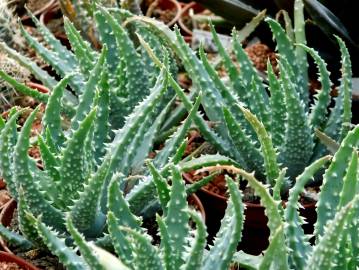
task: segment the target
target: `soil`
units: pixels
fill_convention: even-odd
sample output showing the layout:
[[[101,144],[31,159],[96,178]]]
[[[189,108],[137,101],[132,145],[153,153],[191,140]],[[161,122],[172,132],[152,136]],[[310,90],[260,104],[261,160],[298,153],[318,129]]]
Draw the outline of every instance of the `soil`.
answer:
[[[0,262],[0,270],[23,270],[23,268],[22,268],[15,263],[5,262]]]
[[[276,74],[277,72],[278,74],[277,61],[276,54],[266,45],[262,43],[256,43],[254,44],[249,46],[245,48],[245,50],[248,56],[253,63],[254,65],[259,71],[266,72],[267,68],[267,60],[269,59],[270,62]]]
[[[10,248],[13,252],[13,253],[27,261],[37,267],[41,269],[52,270],[63,270],[65,269],[59,262],[57,258],[47,251],[45,250],[36,249],[30,250],[25,252],[15,248]],[[12,231],[19,233],[19,227],[17,215],[17,209],[15,209],[12,220],[9,227]]]
[[[26,3],[28,9],[33,13],[38,10],[40,9],[48,3],[51,1],[49,0],[27,0]]]
[[[159,8],[155,8],[153,11],[151,18],[152,17],[156,18],[156,19],[161,21],[166,24],[167,24],[172,21],[172,19],[176,16],[177,12],[176,10],[163,10]]]
[[[64,266],[60,264],[57,258],[51,254],[45,251],[43,251],[36,249],[37,250],[32,250],[22,253],[21,252],[15,253],[18,256],[29,262],[35,266],[41,269],[52,270],[65,270]]]

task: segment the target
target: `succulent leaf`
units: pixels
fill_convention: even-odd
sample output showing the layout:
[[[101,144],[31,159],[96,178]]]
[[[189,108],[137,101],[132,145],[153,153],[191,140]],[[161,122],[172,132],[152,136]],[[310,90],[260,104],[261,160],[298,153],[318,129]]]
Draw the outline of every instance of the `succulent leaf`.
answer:
[[[301,226],[305,223],[301,217],[298,212],[299,208],[298,201],[300,199],[300,195],[304,190],[305,185],[314,175],[319,169],[327,163],[331,156],[326,156],[320,159],[319,159],[306,168],[302,174],[297,177],[294,187],[289,191],[289,196],[285,211],[285,218],[287,222],[287,226],[285,228],[286,238],[287,244],[289,248],[289,257],[291,266],[297,269],[304,269],[308,259],[311,251],[311,247],[308,241],[308,237],[305,235],[303,230]]]
[[[194,211],[189,211],[192,220],[194,221],[196,225],[196,229],[194,242],[191,248],[191,250],[186,260],[186,264],[182,267],[183,269],[184,270],[193,270],[200,269],[203,262],[204,252],[206,244],[206,240],[207,234],[206,227],[203,220],[202,219],[199,215],[199,214]]]
[[[74,250],[66,245],[64,239],[60,238],[59,234],[41,222],[41,220],[37,219],[32,215],[28,213],[28,217],[34,227],[35,226],[37,229],[39,234],[43,240],[43,241],[52,253],[58,257],[60,261],[67,269],[72,270],[89,270],[88,266],[82,257],[78,256]]]
[[[358,144],[359,140],[359,126],[358,126],[351,131],[350,131],[346,137],[343,141],[340,148],[334,156],[332,161],[330,165],[324,174],[323,179],[323,183],[321,187],[321,191],[319,194],[319,199],[317,205],[317,221],[315,225],[315,234],[317,237],[323,235],[327,222],[333,218],[336,210],[339,204],[340,198],[340,193],[342,189],[343,185],[343,179],[345,175],[347,167],[352,155],[353,147]]]
[[[68,141],[65,149],[63,150],[60,168],[61,182],[60,188],[62,196],[61,200],[63,201],[65,205],[70,205],[72,200],[78,198],[78,192],[83,190],[83,186],[86,182],[85,176],[86,177],[84,164],[85,144],[86,138],[93,124],[94,120],[96,116],[96,108],[94,108],[79,125],[78,129],[74,132],[72,136]]]
[[[244,206],[243,206],[241,193],[238,188],[236,183],[228,177],[226,180],[228,188],[230,195],[225,215],[221,222],[221,226],[218,233],[216,235],[213,245],[210,249],[204,260],[203,269],[228,269],[232,257],[236,250],[238,243],[241,239],[241,232],[243,228],[244,218]]]
[[[18,141],[15,146],[14,161],[14,172],[15,170],[14,179],[17,185],[23,188],[25,200],[34,215],[42,215],[47,224],[60,230],[64,229],[63,218],[63,214],[60,210],[53,207],[50,202],[46,200],[44,195],[40,191],[36,183],[30,168],[31,164],[29,156],[28,157],[29,140],[32,124],[35,118],[39,108],[36,108],[27,119],[20,133]]]

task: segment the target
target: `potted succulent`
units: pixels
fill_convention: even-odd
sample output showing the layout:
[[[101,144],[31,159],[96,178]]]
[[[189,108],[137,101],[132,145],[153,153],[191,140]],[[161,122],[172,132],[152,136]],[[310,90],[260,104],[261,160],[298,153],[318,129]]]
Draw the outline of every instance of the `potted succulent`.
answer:
[[[285,200],[288,195],[288,189],[295,183],[295,179],[307,165],[327,153],[326,148],[314,136],[315,129],[320,129],[340,142],[348,132],[351,115],[351,68],[350,57],[343,41],[337,38],[342,56],[342,76],[339,95],[328,116],[327,112],[330,102],[331,81],[325,63],[317,52],[301,43],[305,43],[303,8],[301,1],[296,1],[295,15],[297,19],[295,27],[296,40],[291,40],[279,23],[271,19],[267,19],[277,43],[279,53],[278,62],[280,73],[278,79],[273,70],[272,66],[268,63],[268,85],[263,83],[238,40],[238,35],[234,31],[233,40],[233,50],[240,65],[240,72],[220,42],[212,26],[213,38],[228,74],[230,82],[224,83],[206,58],[204,51],[200,49],[200,60],[185,43],[178,31],[174,33],[158,22],[145,18],[138,18],[150,26],[174,51],[183,62],[184,66],[196,89],[203,91],[202,105],[207,116],[215,128],[211,131],[203,119],[196,119],[196,124],[205,140],[214,146],[220,153],[228,156],[245,169],[255,171],[258,178],[269,185]],[[307,55],[312,57],[318,68],[322,88],[315,96],[313,106],[309,99],[307,71]],[[180,98],[185,106],[189,99],[183,94]],[[313,214],[314,207],[311,203],[308,207]],[[283,181],[279,191],[277,185]],[[253,207],[254,211],[258,211],[258,207]],[[320,184],[320,176],[316,183]],[[251,206],[246,211],[251,211]]]
[[[168,27],[172,26],[177,22],[180,17],[181,13],[181,6],[177,0],[154,0],[148,7],[146,12],[146,16],[151,17],[153,17],[164,22]]]
[[[108,194],[108,213],[109,239],[118,257],[88,242],[76,226],[72,217],[68,215],[66,219],[66,227],[74,242],[64,241],[64,237],[45,225],[41,219],[27,212],[27,218],[43,242],[53,253],[57,255],[65,266],[73,270],[85,269],[89,267],[97,269],[136,269],[141,266],[150,269],[177,269],[188,265],[193,269],[239,269],[292,269],[334,269],[333,264],[344,269],[358,266],[357,256],[358,248],[355,240],[357,236],[356,214],[359,209],[358,179],[358,150],[353,146],[359,144],[359,126],[356,126],[344,139],[334,157],[325,156],[310,164],[297,179],[295,185],[290,189],[288,203],[284,210],[281,206],[281,201],[273,197],[268,187],[256,179],[254,175],[232,165],[220,164],[208,167],[209,159],[195,162],[205,167],[201,170],[214,171],[225,169],[244,178],[259,197],[267,215],[270,232],[270,243],[263,255],[255,256],[247,254],[242,251],[236,252],[237,244],[241,239],[244,217],[244,206],[237,183],[227,176],[226,182],[230,193],[228,206],[219,232],[213,245],[206,249],[206,227],[199,215],[189,210],[186,201],[186,189],[180,173],[187,166],[167,164],[167,176],[171,181],[157,173],[152,175],[163,212],[162,216],[157,215],[161,245],[153,243],[151,238],[141,226],[141,219],[131,212],[131,206],[123,195],[120,187],[124,178],[120,175],[114,175],[109,185]],[[304,222],[299,213],[299,199],[306,183],[330,160],[331,161],[324,176],[318,203],[318,219],[315,225],[315,243],[311,245],[309,241],[311,235],[306,235],[300,225]],[[194,232],[190,233],[188,222],[191,217],[195,225]],[[81,254],[76,253],[74,248],[78,249]],[[342,252],[350,249],[352,253]],[[333,180],[340,181],[339,185]]]

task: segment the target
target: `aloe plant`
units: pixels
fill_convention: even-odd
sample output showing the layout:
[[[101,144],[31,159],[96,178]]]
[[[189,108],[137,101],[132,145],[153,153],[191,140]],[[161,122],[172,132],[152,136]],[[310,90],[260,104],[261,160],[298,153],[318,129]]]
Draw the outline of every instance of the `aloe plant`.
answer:
[[[95,23],[95,16],[96,5],[100,5],[107,8],[120,8],[125,9],[137,15],[142,14],[139,4],[141,4],[136,0],[126,0],[122,1],[108,0],[86,1],[60,0],[60,6],[63,14],[71,20],[84,37],[85,37],[95,45],[98,45],[99,38],[98,35],[99,34],[96,30]]]
[[[202,104],[209,120],[214,123],[214,130],[217,134],[209,134],[203,125],[198,125],[199,129],[206,140],[217,148],[219,152],[237,161],[246,170],[255,171],[259,179],[274,186],[281,170],[287,166],[287,175],[290,181],[294,181],[307,165],[325,154],[326,150],[314,136],[315,129],[323,130],[339,143],[349,130],[351,115],[351,64],[349,55],[344,43],[341,39],[337,38],[342,56],[342,76],[339,94],[333,109],[328,108],[331,99],[330,94],[332,86],[325,63],[316,51],[303,44],[293,44],[279,23],[271,19],[266,19],[277,42],[280,76],[276,76],[271,65],[268,63],[268,85],[263,82],[245,53],[237,37],[236,31],[233,32],[233,50],[240,66],[239,71],[221,44],[215,31],[212,26],[213,39],[218,48],[229,77],[229,84],[224,83],[208,60],[202,48],[199,52],[200,60],[185,42],[177,30],[173,32],[161,23],[146,18],[138,17],[169,45],[181,60],[196,89],[204,93]],[[315,96],[313,105],[309,100],[309,94],[306,76],[307,64],[307,53],[311,56],[316,64],[319,72],[319,80],[322,86]],[[305,37],[299,34],[303,29],[303,24],[297,22],[298,39],[305,43]],[[182,101],[186,102],[185,97],[181,97]]]
[[[161,239],[161,245],[153,245],[151,238],[141,226],[141,219],[134,215],[120,188],[125,178],[120,174],[114,175],[109,186],[108,207],[107,219],[109,234],[118,258],[86,241],[84,236],[75,228],[73,219],[69,215],[66,220],[66,226],[74,240],[74,244],[81,253],[79,257],[70,243],[62,241],[64,237],[42,223],[41,219],[27,213],[30,222],[36,229],[42,240],[55,255],[59,256],[60,260],[69,269],[138,269],[144,267],[148,269],[226,269],[230,266],[238,265],[244,269],[354,269],[359,265],[358,256],[358,245],[356,240],[358,235],[357,216],[359,210],[358,179],[358,154],[356,146],[359,142],[359,126],[348,133],[334,157],[325,156],[315,161],[298,176],[295,185],[289,190],[289,199],[285,209],[282,209],[280,200],[273,197],[268,187],[255,178],[252,174],[223,161],[209,162],[209,157],[203,157],[186,163],[194,169],[194,163],[203,170],[212,171],[225,169],[244,178],[260,198],[268,219],[268,226],[270,230],[270,243],[263,255],[255,256],[236,251],[236,246],[240,238],[243,221],[243,205],[237,184],[227,177],[227,184],[230,196],[225,216],[213,246],[205,249],[206,228],[198,214],[188,210],[186,199],[186,190],[180,173],[186,170],[186,165],[175,166],[167,163],[169,176],[165,177],[150,162],[149,165],[156,188],[163,215],[156,218]],[[316,245],[309,244],[310,235],[305,235],[301,226],[304,222],[299,213],[299,205],[298,201],[306,183],[331,159],[330,163],[325,173],[318,203],[318,220],[315,226]],[[196,231],[191,233],[191,228],[187,225],[190,217],[196,225]]]
[[[65,212],[77,217],[74,225],[82,231],[87,232],[89,237],[97,237],[102,235],[105,220],[103,213],[106,213],[107,186],[112,175],[116,172],[120,172],[127,176],[136,168],[140,168],[152,148],[155,136],[164,120],[170,104],[162,111],[162,103],[166,96],[169,75],[164,68],[160,74],[149,96],[140,103],[130,115],[122,129],[117,131],[109,129],[108,123],[109,113],[109,89],[105,79],[108,71],[99,69],[106,56],[107,50],[105,46],[92,74],[100,73],[99,89],[93,92],[91,77],[86,85],[84,92],[77,107],[69,129],[64,131],[62,127],[61,106],[61,99],[66,87],[74,75],[68,75],[56,85],[50,96],[43,94],[42,97],[47,99],[47,104],[43,119],[43,132],[38,137],[38,145],[40,149],[44,170],[38,169],[34,160],[29,157],[27,152],[29,145],[31,127],[38,109],[34,110],[26,121],[20,133],[16,133],[16,120],[22,112],[13,109],[7,122],[2,127],[0,137],[1,156],[0,161],[0,171],[7,184],[11,195],[19,201],[19,218],[23,234],[35,243],[33,236],[36,235],[28,225],[28,219],[22,214],[29,210],[35,215],[42,215],[44,222],[61,232],[65,232],[63,223]],[[190,116],[179,129],[179,135],[171,140],[159,155],[164,161],[156,161],[159,167],[176,153],[177,147],[184,139],[192,117]],[[139,196],[147,193],[145,188],[132,192]],[[108,141],[110,132],[115,132],[113,142]],[[136,208],[136,201],[131,201],[132,207]],[[198,102],[194,109],[198,109]]]
[[[228,269],[240,238],[243,225],[243,205],[241,201],[241,193],[233,180],[227,178],[227,183],[230,196],[229,202],[221,228],[212,247],[207,252],[206,248],[206,227],[202,218],[196,211],[189,209],[185,185],[180,172],[180,168],[172,164],[168,164],[170,176],[165,178],[151,165],[157,192],[163,211],[163,216],[157,215],[156,219],[161,240],[160,246],[153,245],[151,237],[141,225],[141,218],[134,215],[122,194],[120,187],[124,178],[120,175],[114,175],[109,187],[108,208],[107,219],[109,234],[118,258],[107,252],[98,248],[92,244],[86,242],[85,237],[74,227],[75,219],[69,216],[66,220],[66,226],[72,237],[76,246],[81,251],[81,256],[77,255],[73,247],[66,245],[61,236],[32,215],[27,213],[28,220],[36,229],[42,240],[53,253],[58,256],[61,262],[69,269],[176,269]],[[189,226],[190,218],[195,225],[195,229]]]
[[[229,165],[220,165],[204,168],[204,170],[213,171],[225,169],[246,179],[249,185],[260,199],[262,205],[268,218],[268,226],[270,230],[269,245],[263,256],[252,256],[239,251],[234,257],[235,264],[239,265],[245,269],[355,269],[359,266],[358,253],[359,249],[357,240],[358,236],[359,187],[358,168],[358,162],[359,126],[356,126],[343,140],[334,157],[325,156],[315,161],[310,165],[297,177],[294,185],[289,191],[289,197],[285,209],[283,209],[280,198],[271,193],[270,189],[258,180],[253,173],[249,173],[242,169]],[[299,213],[301,205],[298,201],[306,185],[323,166],[331,160],[324,174],[317,205],[317,219],[314,232],[315,244],[310,244],[311,235],[306,235],[301,227],[305,222]]]
[[[106,68],[108,72],[104,79],[110,87],[110,121],[112,128],[121,128],[126,118],[137,104],[150,94],[150,90],[159,74],[159,70],[150,61],[146,52],[137,48],[136,44],[132,41],[130,33],[122,26],[122,22],[131,14],[123,10],[110,10],[100,6],[93,12],[102,46],[107,46],[108,51],[103,62],[104,67],[100,66],[98,69]],[[64,19],[66,33],[71,46],[71,50],[62,45],[45,26],[30,14],[36,26],[44,41],[40,42],[26,31],[24,27],[20,24],[21,33],[26,41],[48,65],[50,65],[59,77],[63,77],[70,73],[74,73],[69,82],[69,89],[65,89],[63,103],[65,112],[72,118],[75,108],[79,102],[79,97],[83,94],[86,83],[92,78],[91,86],[93,90],[99,87],[100,80],[99,75],[95,76],[91,73],[100,57],[100,53],[91,47],[89,43],[83,39],[69,19]],[[1,50],[31,72],[34,76],[52,91],[57,83],[56,79],[20,53],[9,47],[1,41],[0,46]],[[46,102],[46,97],[33,91],[17,81],[4,71],[0,69],[0,77],[20,92],[29,95],[42,102]],[[153,48],[157,56],[164,62],[165,51],[157,38],[139,24],[136,29]],[[172,57],[170,57],[171,71],[175,72],[176,67]],[[169,91],[167,97],[162,106],[173,97],[173,91]]]
[[[107,69],[101,69],[106,58],[107,49],[105,45],[85,87],[68,129],[63,130],[62,112],[63,108],[61,101],[67,85],[74,75],[68,75],[56,85],[50,95],[37,93],[47,104],[42,121],[44,131],[37,137],[44,170],[37,168],[36,163],[28,154],[31,127],[38,109],[34,110],[28,118],[20,132],[16,131],[16,121],[22,111],[12,110],[6,124],[2,118],[0,124],[0,171],[7,184],[11,194],[19,203],[19,219],[22,236],[16,234],[1,226],[0,234],[10,242],[26,249],[34,245],[42,245],[38,234],[30,223],[26,213],[30,213],[35,216],[41,215],[44,223],[64,235],[70,236],[64,224],[66,214],[73,218],[76,229],[85,234],[87,240],[96,240],[99,245],[108,246],[110,238],[103,233],[108,229],[106,223],[108,191],[109,182],[114,174],[120,173],[128,179],[121,184],[121,190],[126,192],[126,200],[135,214],[150,218],[158,209],[158,199],[155,195],[156,186],[153,178],[143,167],[144,161],[153,147],[154,141],[172,104],[168,101],[165,109],[161,109],[163,102],[168,99],[169,84],[179,93],[183,93],[176,81],[170,75],[168,66],[164,65],[149,96],[136,106],[121,130],[111,130],[108,125],[110,100],[109,87],[107,83]],[[198,97],[194,105],[188,103],[189,115],[166,142],[153,160],[153,170],[160,170],[163,177],[168,176],[168,162],[179,163],[186,147],[186,136],[202,99]],[[210,178],[187,188],[189,194],[206,184]],[[131,179],[131,173],[141,174],[143,179],[134,183]],[[93,80],[99,76],[100,83],[97,89],[93,90]],[[114,132],[113,141],[109,140],[110,132]]]

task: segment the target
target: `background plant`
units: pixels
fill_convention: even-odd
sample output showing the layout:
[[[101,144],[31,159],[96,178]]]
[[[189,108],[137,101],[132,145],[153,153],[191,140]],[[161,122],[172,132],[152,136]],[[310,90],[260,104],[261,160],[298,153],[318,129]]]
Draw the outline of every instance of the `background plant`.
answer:
[[[126,200],[134,213],[151,218],[159,208],[155,191],[156,187],[152,177],[142,167],[148,154],[152,150],[154,141],[167,114],[171,104],[169,102],[164,110],[160,110],[168,88],[169,77],[174,86],[179,87],[167,71],[168,68],[163,68],[149,96],[138,105],[128,118],[122,129],[115,131],[114,139],[109,143],[108,137],[110,130],[108,124],[109,112],[109,87],[105,80],[107,71],[102,69],[107,50],[105,45],[92,74],[101,82],[93,96],[91,84],[87,83],[68,130],[63,130],[61,114],[61,98],[68,83],[73,75],[68,75],[57,84],[50,96],[36,92],[39,99],[46,100],[47,104],[43,119],[43,133],[37,138],[44,170],[39,169],[33,159],[28,156],[31,128],[38,109],[35,109],[27,119],[20,133],[16,133],[16,120],[21,113],[14,108],[10,113],[10,117],[6,123],[1,118],[0,147],[1,151],[0,170],[11,194],[18,202],[18,217],[22,234],[21,236],[3,227],[0,228],[1,235],[11,243],[27,249],[33,246],[42,246],[36,231],[30,223],[26,213],[31,213],[36,216],[42,215],[42,221],[60,233],[69,237],[69,233],[64,226],[66,213],[74,219],[74,226],[85,235],[87,240],[93,240],[103,247],[111,246],[108,235],[104,234],[107,230],[106,217],[108,209],[106,204],[108,196],[107,189],[113,174],[120,173],[126,177],[119,188],[126,193]],[[168,173],[168,160],[176,164],[180,161],[186,147],[186,135],[200,104],[200,98],[198,98],[185,121],[178,128],[174,134],[166,141],[165,145],[153,160],[154,169],[159,168],[165,177]],[[208,182],[208,179],[188,188],[189,195]],[[141,181],[134,182],[130,175],[135,171],[143,175],[137,176]]]
[[[138,269],[144,267],[148,269],[179,269],[179,267],[197,269],[228,269],[231,258],[236,249],[237,244],[240,239],[243,222],[243,206],[241,200],[241,194],[233,180],[227,180],[230,193],[230,202],[225,215],[220,232],[212,248],[206,253],[206,228],[202,219],[197,213],[189,209],[186,199],[186,189],[178,167],[169,164],[171,175],[168,179],[161,177],[159,171],[153,170],[153,176],[156,184],[157,192],[163,211],[162,216],[157,215],[156,219],[161,239],[161,246],[156,246],[151,243],[151,236],[146,234],[146,229],[141,227],[141,219],[133,215],[120,190],[122,180],[120,175],[114,177],[109,187],[108,208],[108,224],[110,236],[119,259],[113,259],[110,265],[107,260],[112,254],[98,253],[98,249],[86,242],[81,234],[74,228],[72,219],[68,218],[66,224],[82,254],[80,258],[70,247],[66,247],[57,234],[34,217],[30,217],[32,223],[36,228],[51,251],[59,257],[66,267],[70,269],[86,269],[90,268],[103,269],[115,269],[124,267],[120,269]],[[196,230],[189,226],[190,217],[196,225]],[[172,182],[170,187],[168,181]]]
[[[184,41],[178,31],[174,33],[162,24],[147,18],[138,18],[150,26],[174,51],[182,61],[197,90],[201,89],[204,94],[202,104],[207,116],[211,122],[215,123],[214,127],[215,133],[209,131],[207,126],[200,122],[196,122],[204,138],[222,153],[237,161],[244,169],[256,171],[257,175],[273,186],[280,173],[281,168],[288,167],[287,174],[292,181],[299,175],[308,164],[324,154],[326,150],[313,136],[315,129],[321,129],[340,142],[349,129],[351,114],[351,65],[349,55],[343,41],[337,38],[342,56],[342,77],[339,95],[336,99],[335,105],[328,116],[328,106],[330,102],[331,81],[325,63],[317,52],[304,45],[296,44],[289,38],[279,23],[271,19],[266,19],[277,42],[280,75],[278,80],[274,73],[271,65],[268,65],[268,85],[262,81],[242,48],[235,31],[233,35],[233,50],[241,67],[239,71],[221,44],[213,27],[212,33],[230,80],[230,84],[225,84],[207,59],[204,52],[200,50],[200,60],[196,56]],[[317,66],[322,89],[316,93],[313,106],[309,99],[307,68],[307,53],[313,58]],[[303,13],[297,9],[298,22],[295,29],[297,42],[305,43]],[[187,97],[181,96],[184,105]]]
[[[349,45],[349,49],[353,59],[357,59],[359,48],[358,32],[354,23],[355,19],[355,11],[354,3],[350,1],[346,1],[340,5],[338,5],[331,1],[321,0],[299,0],[281,1],[283,0],[263,2],[261,1],[243,0],[227,1],[228,0],[216,1],[211,0],[209,1],[198,0],[196,1],[208,8],[213,12],[221,16],[236,26],[240,28],[248,22],[262,10],[266,9],[268,15],[274,18],[282,16],[289,34],[294,30],[290,27],[292,19],[296,24],[295,13],[295,6],[304,5],[305,9],[306,27],[310,46],[318,50],[321,56],[329,63],[331,67],[338,68],[338,64],[340,57],[336,49],[336,41],[333,37],[334,34],[340,36]],[[264,39],[269,38],[266,33],[267,29],[263,27],[256,33]],[[358,64],[354,60],[354,73],[358,74]],[[270,39],[265,41],[270,43]]]
[[[130,14],[120,10],[111,12],[101,7],[94,13],[100,38],[103,45],[107,45],[108,51],[106,58],[107,67],[109,71],[106,80],[110,87],[110,121],[113,128],[119,128],[123,126],[125,118],[142,99],[148,95],[159,73],[159,69],[150,64],[146,51],[137,50],[137,46],[132,41],[128,32],[120,24]],[[68,49],[57,40],[48,29],[33,16],[31,16],[38,30],[42,34],[44,41],[50,49],[33,37],[20,25],[22,35],[28,43],[38,54],[47,63],[51,66],[58,76],[63,77],[71,72],[76,74],[69,79],[69,89],[65,89],[64,108],[69,116],[73,117],[73,109],[78,103],[78,97],[83,94],[84,88],[99,57],[99,53],[90,46],[81,36],[69,20],[65,19],[65,29],[73,50]],[[34,77],[51,90],[57,84],[57,79],[47,73],[29,59],[9,47],[4,43],[0,43],[0,48],[21,65],[30,70]],[[153,47],[158,57],[163,60],[164,52],[157,38],[149,33],[145,28],[139,26],[138,30]],[[0,70],[0,77],[16,88],[28,95],[34,93],[33,97],[37,98],[34,92],[19,83],[5,72]],[[93,80],[91,84],[93,89],[97,88],[99,81]],[[172,71],[176,70],[175,63],[171,58]],[[167,96],[169,101],[173,96],[170,90]],[[166,100],[161,106],[164,108]]]
[[[357,242],[358,230],[358,223],[357,218],[359,208],[358,169],[358,155],[357,146],[359,142],[359,126],[356,126],[344,139],[324,174],[317,206],[317,219],[314,232],[315,244],[310,244],[312,235],[306,235],[301,227],[305,222],[299,214],[300,203],[298,202],[306,184],[314,177],[315,173],[323,167],[331,158],[327,155],[315,161],[310,165],[297,177],[294,185],[289,191],[289,197],[285,209],[282,208],[279,194],[272,194],[269,189],[254,177],[254,174],[232,166],[225,166],[219,165],[202,169],[212,172],[225,169],[243,177],[261,199],[261,205],[265,207],[265,212],[268,218],[268,227],[270,231],[270,244],[263,256],[252,256],[239,251],[234,257],[237,264],[246,269],[354,269],[359,266],[358,255],[359,247]]]

